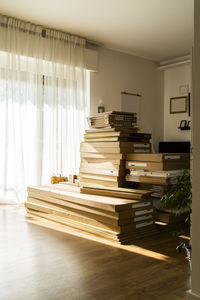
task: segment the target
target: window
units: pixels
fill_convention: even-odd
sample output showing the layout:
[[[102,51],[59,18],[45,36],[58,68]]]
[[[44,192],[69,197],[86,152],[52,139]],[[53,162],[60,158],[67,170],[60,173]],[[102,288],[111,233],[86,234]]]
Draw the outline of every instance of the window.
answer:
[[[78,173],[80,160],[79,146],[83,136],[86,124],[86,118],[89,113],[89,96],[90,76],[89,72],[83,68],[45,60],[38,58],[31,58],[27,56],[1,51],[0,56],[0,141],[0,202],[23,202],[26,198],[26,187],[29,185],[35,185],[49,183],[51,175],[54,173],[66,175],[70,173]]]

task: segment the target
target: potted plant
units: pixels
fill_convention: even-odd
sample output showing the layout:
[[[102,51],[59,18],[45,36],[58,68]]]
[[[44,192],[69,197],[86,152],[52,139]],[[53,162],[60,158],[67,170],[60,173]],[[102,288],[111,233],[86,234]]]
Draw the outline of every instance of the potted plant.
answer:
[[[170,208],[174,213],[178,214],[182,213],[186,208],[189,213],[189,217],[186,218],[185,222],[189,224],[188,228],[190,229],[191,222],[190,220],[190,216],[192,211],[191,207],[192,199],[192,186],[190,178],[190,173],[188,170],[184,170],[183,174],[177,177],[176,183],[172,185],[168,192],[161,198],[161,203],[164,208]],[[177,249],[180,253],[181,249],[185,249],[186,251],[190,267],[191,269],[191,245],[187,245],[187,246],[183,243],[182,243],[177,246]]]

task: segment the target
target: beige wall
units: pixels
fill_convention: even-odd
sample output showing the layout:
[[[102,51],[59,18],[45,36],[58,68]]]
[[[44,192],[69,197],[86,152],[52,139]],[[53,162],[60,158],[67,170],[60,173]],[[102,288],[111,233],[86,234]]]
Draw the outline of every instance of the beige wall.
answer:
[[[192,115],[193,129],[192,139],[193,143],[193,165],[192,182],[193,188],[192,211],[192,290],[188,293],[187,298],[193,300],[200,299],[200,0],[195,0],[194,15],[194,39],[193,72],[192,71],[193,79],[192,83],[193,87],[193,113]]]
[[[153,136],[153,142],[155,150],[157,150],[158,141],[163,139],[163,108],[162,85],[162,81],[163,75],[162,71],[157,70],[156,64],[148,60],[129,55],[103,48],[99,48],[98,67],[98,72],[92,72],[91,75],[90,91],[91,103],[91,114],[97,113],[97,107],[101,98],[105,105],[106,110],[121,110],[121,91],[130,91],[142,94],[142,104],[141,111],[142,123],[141,130],[144,131],[152,132]]]
[[[164,73],[164,140],[169,141],[191,141],[191,131],[181,131],[178,127],[181,120],[188,120],[192,119],[188,116],[188,113],[184,113],[170,114],[170,97],[177,97],[182,96],[180,92],[179,88],[184,85],[188,85],[191,91],[191,66],[188,64],[167,69],[163,71]]]

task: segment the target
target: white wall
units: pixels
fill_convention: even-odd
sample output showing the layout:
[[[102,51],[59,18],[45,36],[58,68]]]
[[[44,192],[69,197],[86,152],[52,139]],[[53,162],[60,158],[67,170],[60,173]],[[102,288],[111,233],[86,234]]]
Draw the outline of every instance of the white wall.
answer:
[[[184,65],[175,67],[164,70],[164,127],[164,141],[190,141],[191,137],[191,131],[182,131],[178,129],[181,120],[188,120],[192,119],[188,116],[188,113],[184,113],[170,114],[170,98],[175,97],[184,96],[179,93],[179,87],[183,85],[189,85],[189,91],[191,86],[191,69],[190,65]]]
[[[99,48],[99,57],[98,72],[91,72],[91,87],[90,91],[91,103],[91,114],[96,113],[100,98],[104,102],[106,111],[113,110],[121,110],[121,91],[130,91],[142,94],[142,103],[141,114],[142,122],[141,131],[145,131],[152,132],[153,136],[153,142],[155,150],[157,150],[158,141],[163,140],[163,113],[162,84],[163,75],[162,71],[157,70],[155,63],[145,59],[103,48]]]
[[[192,103],[193,112],[192,116],[193,126],[193,132],[192,136],[193,148],[192,173],[192,286],[187,298],[191,300],[200,299],[200,186],[199,182],[200,178],[200,117],[200,86],[199,82],[200,74],[200,0],[195,0],[194,3],[195,4],[194,11],[194,41],[193,64],[192,81],[193,91]]]

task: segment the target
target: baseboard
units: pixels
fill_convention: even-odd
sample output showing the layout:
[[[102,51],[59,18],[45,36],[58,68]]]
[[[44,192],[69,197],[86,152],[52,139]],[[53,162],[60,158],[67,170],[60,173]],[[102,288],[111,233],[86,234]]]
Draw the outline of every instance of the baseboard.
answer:
[[[199,300],[200,299],[200,295],[195,294],[195,293],[190,290],[188,292],[187,290],[186,299],[187,300]]]

